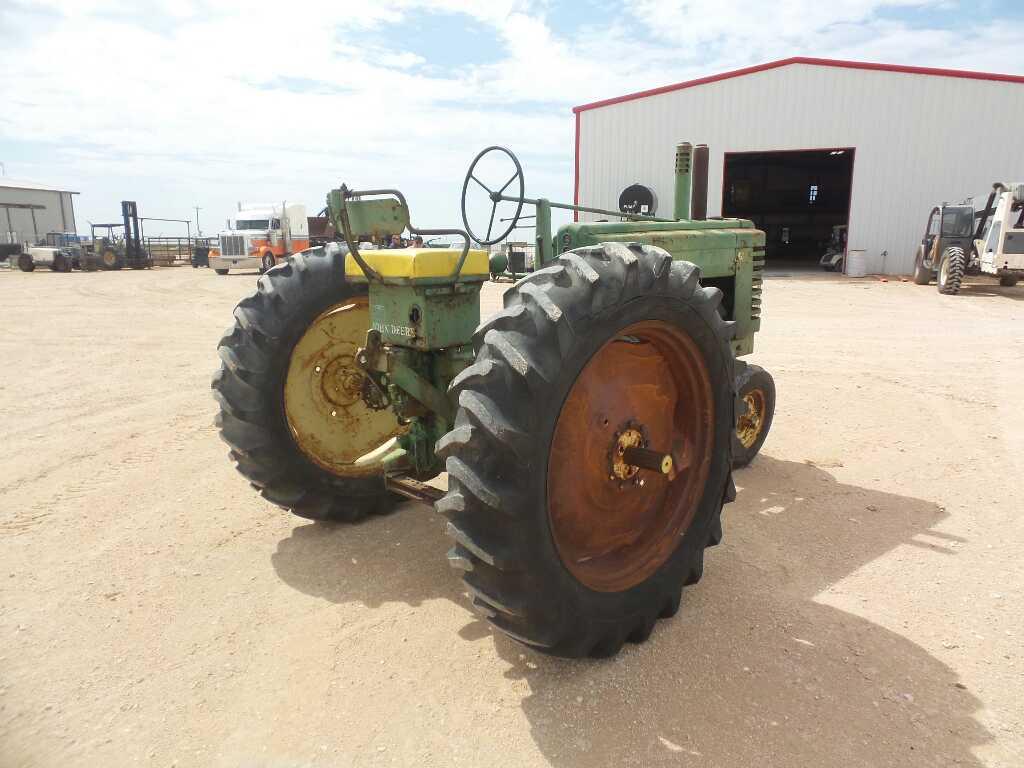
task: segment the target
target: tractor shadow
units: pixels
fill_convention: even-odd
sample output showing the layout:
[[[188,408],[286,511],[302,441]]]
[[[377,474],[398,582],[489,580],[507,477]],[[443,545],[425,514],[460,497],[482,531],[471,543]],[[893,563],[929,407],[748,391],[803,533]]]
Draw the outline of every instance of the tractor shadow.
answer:
[[[774,766],[982,766],[972,750],[992,738],[972,716],[982,703],[959,684],[953,670],[901,635],[850,612],[823,603],[821,595],[860,568],[897,547],[923,547],[935,558],[956,557],[955,538],[931,530],[945,515],[937,504],[843,484],[819,467],[760,456],[751,467],[736,474],[739,498],[727,508],[723,544],[708,552],[704,581],[684,591],[683,607],[674,619],[659,622],[650,640],[609,660],[568,661],[541,656],[474,620],[459,631],[463,641],[493,642],[507,678],[527,683],[527,692],[520,704],[536,744],[551,765],[566,768],[637,765]],[[280,543],[272,561],[281,578],[298,590],[339,602],[360,601],[372,607],[393,600],[415,605],[438,596],[466,604],[461,589],[442,556],[447,546],[441,520],[423,508],[405,504],[393,515],[346,528],[319,524],[298,527]]]
[[[969,278],[962,285],[961,290],[956,298],[992,298],[999,297],[1016,301],[1024,301],[1024,284],[1011,287],[1000,286],[997,282],[973,281]]]

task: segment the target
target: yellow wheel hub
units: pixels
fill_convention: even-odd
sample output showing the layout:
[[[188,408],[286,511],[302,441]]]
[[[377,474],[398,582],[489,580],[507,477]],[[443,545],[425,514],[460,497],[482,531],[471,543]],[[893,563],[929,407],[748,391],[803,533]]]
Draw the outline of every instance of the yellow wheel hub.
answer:
[[[116,253],[112,250],[105,250],[102,255],[102,259],[105,265],[109,267],[115,266],[117,262],[117,257]]]
[[[367,407],[362,398],[363,374],[355,362],[356,351],[364,344],[369,322],[368,301],[366,297],[356,297],[326,310],[311,323],[293,350],[284,386],[285,415],[293,438],[302,452],[318,465],[339,476],[355,476],[379,473],[382,460],[404,429],[390,410],[374,411]]]
[[[763,429],[766,412],[766,399],[763,391],[759,389],[753,389],[743,397],[747,407],[747,413],[738,419],[736,430],[737,436],[743,447],[749,449],[755,444]]]

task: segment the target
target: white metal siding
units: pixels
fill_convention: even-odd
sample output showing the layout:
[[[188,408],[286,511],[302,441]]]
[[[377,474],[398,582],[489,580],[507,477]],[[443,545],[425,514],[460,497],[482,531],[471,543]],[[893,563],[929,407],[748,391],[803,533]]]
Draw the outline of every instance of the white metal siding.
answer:
[[[8,187],[0,187],[0,241],[6,242],[10,241],[24,243],[34,241],[32,211],[25,209],[3,209],[3,203],[42,205],[44,209],[34,211],[37,232],[39,237],[43,237],[47,232],[76,232],[73,208],[73,197],[71,193],[46,190],[23,189]],[[8,212],[10,216],[10,228],[8,224]]]
[[[855,147],[848,247],[866,250],[870,271],[883,271],[881,252],[889,251],[883,270],[890,273],[908,273],[931,205],[983,193],[997,180],[1024,177],[1024,146],[1018,130],[1024,123],[1024,84],[893,72],[794,64],[787,66],[580,112],[579,200],[584,205],[616,209],[619,192],[631,183],[640,182],[656,190],[661,214],[671,213],[673,194],[673,160],[676,143],[683,141],[710,144],[709,215],[721,214],[724,154],[728,152]]]

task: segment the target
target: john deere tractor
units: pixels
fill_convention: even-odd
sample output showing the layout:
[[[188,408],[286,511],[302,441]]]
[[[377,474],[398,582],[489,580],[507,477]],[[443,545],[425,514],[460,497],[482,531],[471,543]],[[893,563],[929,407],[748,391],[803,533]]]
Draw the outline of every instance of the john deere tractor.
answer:
[[[476,156],[465,178],[461,203],[465,230],[415,229],[401,191],[333,189],[326,198],[330,217],[347,242],[293,255],[260,278],[256,292],[238,303],[234,325],[219,342],[221,366],[213,381],[220,431],[240,472],[269,500],[307,519],[351,521],[383,511],[401,497],[427,501],[448,518],[450,565],[460,572],[473,603],[499,630],[546,653],[571,657],[614,655],[626,641],[643,642],[657,621],[678,611],[682,587],[700,580],[705,549],[721,541],[721,507],[736,496],[731,471],[752,458],[765,438],[774,411],[774,386],[768,373],[735,358],[751,352],[759,324],[764,235],[746,220],[690,218],[691,146],[677,147],[675,217],[664,219],[526,198],[522,167],[510,150],[492,146]],[[536,269],[505,292],[503,309],[481,323],[479,294],[489,274],[488,253],[469,246],[498,243],[521,221],[524,204],[535,207]],[[359,242],[406,230],[419,235],[461,235],[462,249],[359,250]],[[572,223],[551,234],[551,209],[592,213],[616,220]],[[492,207],[486,233],[468,224],[474,194]],[[497,185],[481,180],[483,159],[509,165]],[[499,205],[512,205],[515,214],[497,218],[501,232],[492,233]],[[446,471],[446,493],[425,483]]]

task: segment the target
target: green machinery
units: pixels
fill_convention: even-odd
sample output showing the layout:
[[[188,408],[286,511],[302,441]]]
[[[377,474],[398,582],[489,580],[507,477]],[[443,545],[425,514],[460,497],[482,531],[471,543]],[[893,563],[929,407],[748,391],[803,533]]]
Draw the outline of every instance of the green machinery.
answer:
[[[351,520],[386,511],[399,496],[430,502],[449,519],[450,564],[459,571],[476,607],[500,630],[544,652],[565,656],[614,655],[624,642],[645,640],[657,619],[676,612],[682,587],[701,578],[704,549],[721,540],[721,507],[735,496],[731,470],[752,460],[768,433],[774,408],[774,383],[765,371],[735,359],[750,352],[759,326],[764,237],[748,220],[690,219],[692,146],[677,146],[675,218],[663,219],[527,198],[522,167],[510,150],[491,146],[474,159],[464,181],[461,207],[466,231],[416,229],[401,191],[335,189],[327,195],[327,211],[345,241],[294,255],[260,279],[257,292],[236,307],[234,327],[219,342],[222,364],[212,384],[221,409],[217,422],[239,470],[269,501],[316,520]],[[504,308],[481,323],[480,292],[490,273],[487,252],[470,246],[497,243],[518,225],[525,204],[535,207],[536,269],[504,293]],[[461,235],[462,249],[359,250],[357,239],[407,230],[416,235]],[[503,186],[484,184],[477,168],[483,159],[507,158],[512,173]],[[470,227],[468,200],[481,189],[492,209],[483,238]],[[551,233],[552,208],[615,217],[621,221],[570,223]],[[426,484],[447,471],[447,492]],[[501,204],[514,205],[513,216],[497,216]]]

